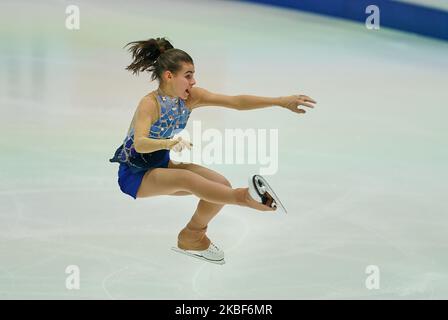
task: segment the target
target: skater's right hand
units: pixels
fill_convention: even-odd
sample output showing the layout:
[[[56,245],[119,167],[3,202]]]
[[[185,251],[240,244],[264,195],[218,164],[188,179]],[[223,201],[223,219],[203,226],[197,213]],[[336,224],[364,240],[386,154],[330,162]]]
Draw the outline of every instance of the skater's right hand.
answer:
[[[183,140],[181,136],[179,136],[171,140],[173,141],[171,146],[170,149],[178,153],[182,152],[184,148],[185,149],[186,148],[190,150],[192,146],[191,142],[188,141],[184,139]]]
[[[166,146],[165,150],[166,149],[170,150],[174,148],[174,146],[178,145],[180,143],[181,139],[180,135],[179,137],[172,139],[167,139],[166,142]]]

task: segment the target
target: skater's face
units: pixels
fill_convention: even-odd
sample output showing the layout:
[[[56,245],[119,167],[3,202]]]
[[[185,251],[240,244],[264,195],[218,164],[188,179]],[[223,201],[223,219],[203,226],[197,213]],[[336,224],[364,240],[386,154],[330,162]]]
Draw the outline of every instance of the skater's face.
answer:
[[[195,70],[193,64],[182,62],[182,68],[178,72],[174,74],[169,71],[165,71],[165,80],[167,85],[172,93],[172,94],[185,100],[189,97],[190,93],[189,91],[196,83],[194,76]]]

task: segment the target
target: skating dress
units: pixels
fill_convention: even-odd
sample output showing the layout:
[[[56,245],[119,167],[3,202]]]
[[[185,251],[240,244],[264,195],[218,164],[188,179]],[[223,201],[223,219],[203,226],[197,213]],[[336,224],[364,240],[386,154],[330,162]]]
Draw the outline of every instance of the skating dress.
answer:
[[[134,147],[134,128],[132,123],[121,146],[117,148],[113,157],[108,161],[120,163],[118,173],[118,183],[121,191],[129,195],[135,199],[144,175],[148,171],[154,168],[167,168],[170,159],[169,154],[169,150],[163,149],[148,153],[138,153]],[[158,94],[156,98],[160,106],[160,116],[158,120],[151,125],[148,134],[148,138],[159,139],[170,139],[176,134],[185,128],[191,112],[189,108],[185,105],[185,101],[177,97],[173,98]]]

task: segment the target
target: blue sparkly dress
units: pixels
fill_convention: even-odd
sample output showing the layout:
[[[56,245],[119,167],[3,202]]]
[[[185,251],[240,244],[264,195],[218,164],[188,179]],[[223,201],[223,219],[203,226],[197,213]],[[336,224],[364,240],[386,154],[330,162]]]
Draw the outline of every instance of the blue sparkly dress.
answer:
[[[116,162],[120,163],[118,175],[118,182],[121,190],[136,199],[136,195],[144,175],[147,171],[153,168],[167,168],[169,161],[169,150],[163,149],[148,153],[138,153],[134,147],[134,127],[131,126],[121,146],[115,152],[114,157],[108,160],[111,162]],[[160,116],[158,120],[150,126],[147,137],[155,139],[170,139],[176,134],[185,128],[191,112],[189,108],[185,105],[185,101],[177,97],[173,98],[158,94],[156,98],[160,106]]]

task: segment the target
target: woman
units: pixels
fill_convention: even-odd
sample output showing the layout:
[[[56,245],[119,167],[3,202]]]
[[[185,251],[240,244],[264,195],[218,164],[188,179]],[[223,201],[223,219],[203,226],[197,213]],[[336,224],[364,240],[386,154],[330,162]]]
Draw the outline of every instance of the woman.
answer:
[[[184,51],[175,48],[165,37],[141,41],[130,42],[125,46],[130,46],[129,50],[132,54],[133,61],[126,69],[135,74],[145,71],[151,72],[151,80],[158,80],[159,88],[142,98],[137,108],[123,144],[117,149],[111,162],[119,162],[118,182],[121,190],[135,199],[163,195],[195,195],[201,199],[191,219],[178,236],[178,246],[175,250],[207,261],[220,264],[224,264],[224,252],[214,245],[206,235],[208,223],[221,209],[226,204],[240,205],[263,211],[274,211],[281,203],[263,177],[256,175],[249,180],[249,188],[233,188],[227,179],[217,172],[193,163],[174,164],[169,157],[170,150],[181,151],[185,148],[191,148],[191,143],[180,138],[173,139],[174,135],[185,128],[191,111],[197,108],[211,105],[243,110],[260,108],[277,105],[288,109],[296,113],[305,113],[305,110],[298,108],[299,104],[313,109],[315,100],[303,95],[295,95],[277,98],[270,98],[246,95],[230,96],[212,93],[204,89],[196,87],[194,64],[192,58]]]

